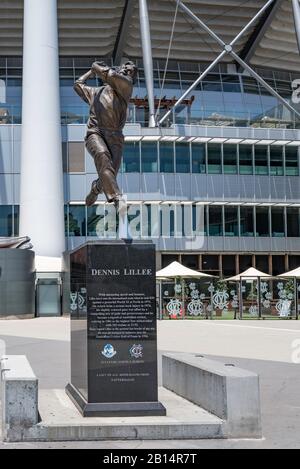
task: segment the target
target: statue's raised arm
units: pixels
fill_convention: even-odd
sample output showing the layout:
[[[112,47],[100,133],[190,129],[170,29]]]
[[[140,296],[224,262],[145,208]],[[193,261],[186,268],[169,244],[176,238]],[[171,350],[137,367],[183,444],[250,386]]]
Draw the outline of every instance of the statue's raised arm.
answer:
[[[118,93],[119,93],[128,103],[132,95],[133,87],[136,79],[137,70],[134,64],[131,62],[126,63],[123,67],[111,67],[107,66],[104,62],[95,62],[92,66],[92,70],[101,80],[109,85]]]
[[[95,76],[94,72],[90,69],[88,72],[83,75],[75,82],[74,87],[75,92],[79,95],[80,98],[88,104],[91,104],[95,94],[95,88],[86,85],[87,80]]]

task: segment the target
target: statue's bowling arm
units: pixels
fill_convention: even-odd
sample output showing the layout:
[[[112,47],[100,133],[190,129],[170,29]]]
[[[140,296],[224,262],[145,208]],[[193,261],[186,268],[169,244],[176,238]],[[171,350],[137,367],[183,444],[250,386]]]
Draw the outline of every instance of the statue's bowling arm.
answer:
[[[92,71],[100,78],[105,82],[111,86],[116,92],[123,96],[125,100],[129,101],[132,93],[133,87],[132,81],[124,75],[120,73],[114,68],[109,67],[103,62],[95,62],[92,66]]]
[[[87,104],[91,104],[92,99],[94,95],[94,88],[86,85],[86,81],[94,76],[94,71],[90,70],[82,76],[75,82],[74,87],[75,92],[79,95],[80,98],[84,100]]]
[[[94,62],[92,66],[92,72],[96,74],[101,80],[106,82],[108,74],[111,69],[109,66],[108,66],[103,62]]]

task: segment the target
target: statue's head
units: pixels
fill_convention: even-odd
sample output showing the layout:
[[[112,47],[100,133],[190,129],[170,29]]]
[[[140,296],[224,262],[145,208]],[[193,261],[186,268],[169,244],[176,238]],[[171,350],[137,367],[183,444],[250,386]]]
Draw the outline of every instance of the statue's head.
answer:
[[[121,72],[125,75],[131,78],[133,82],[133,84],[135,84],[137,79],[138,73],[138,69],[136,65],[131,61],[127,61],[121,68]]]

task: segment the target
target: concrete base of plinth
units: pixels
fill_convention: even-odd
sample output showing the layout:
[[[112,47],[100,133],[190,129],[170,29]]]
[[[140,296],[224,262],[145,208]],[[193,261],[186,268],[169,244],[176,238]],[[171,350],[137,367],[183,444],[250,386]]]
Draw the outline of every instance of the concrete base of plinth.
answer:
[[[217,439],[224,438],[222,429],[224,421],[164,388],[159,388],[159,400],[167,410],[167,416],[149,417],[110,417],[84,418],[63,390],[40,390],[39,397],[39,410],[41,417],[41,423],[27,430],[23,430],[22,441],[86,441],[109,440],[146,440]]]

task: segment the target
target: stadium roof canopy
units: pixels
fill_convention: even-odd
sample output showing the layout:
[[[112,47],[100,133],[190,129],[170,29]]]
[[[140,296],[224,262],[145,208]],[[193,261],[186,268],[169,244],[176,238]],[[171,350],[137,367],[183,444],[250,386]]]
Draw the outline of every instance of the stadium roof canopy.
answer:
[[[58,0],[60,56],[92,56],[101,57],[122,55],[134,58],[142,57],[138,9],[138,0]],[[274,4],[237,44],[236,51],[253,66],[295,71],[300,71],[300,61],[294,25],[291,0],[275,0]],[[244,27],[266,2],[265,0],[184,0],[185,4],[228,44]],[[182,61],[210,62],[220,53],[220,48],[207,33],[200,30],[198,25],[181,11],[179,11],[176,23],[171,59]],[[22,56],[23,0],[2,0],[0,4],[0,56]],[[148,0],[152,37],[153,59],[166,59],[176,6],[175,0]],[[231,62],[231,58],[227,56],[224,60]]]

